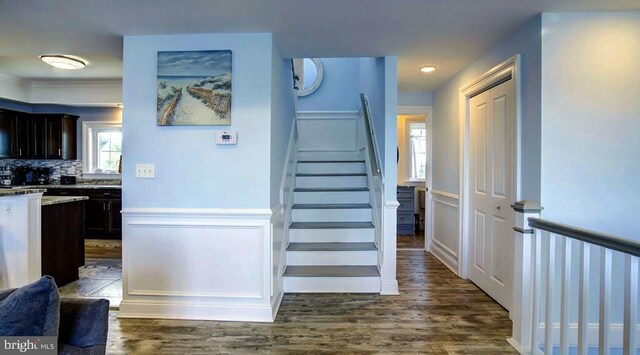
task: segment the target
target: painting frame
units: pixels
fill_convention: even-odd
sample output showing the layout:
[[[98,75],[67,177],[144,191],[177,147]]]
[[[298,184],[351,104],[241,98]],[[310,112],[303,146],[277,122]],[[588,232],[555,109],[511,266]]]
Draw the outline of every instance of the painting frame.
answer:
[[[196,50],[194,51],[157,51],[157,88],[156,117],[158,126],[231,126],[232,98],[232,50]]]

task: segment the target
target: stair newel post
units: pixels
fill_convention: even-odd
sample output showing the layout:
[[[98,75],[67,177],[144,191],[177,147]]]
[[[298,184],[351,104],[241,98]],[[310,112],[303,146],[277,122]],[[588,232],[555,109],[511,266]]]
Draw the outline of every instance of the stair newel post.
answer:
[[[516,202],[511,206],[516,213],[514,231],[515,242],[514,259],[513,294],[513,303],[510,315],[512,322],[512,337],[507,340],[522,354],[535,354],[538,342],[535,323],[539,323],[539,307],[540,283],[535,281],[540,279],[540,255],[541,245],[539,237],[529,225],[528,218],[533,217],[539,217],[543,208],[536,202],[524,200]]]

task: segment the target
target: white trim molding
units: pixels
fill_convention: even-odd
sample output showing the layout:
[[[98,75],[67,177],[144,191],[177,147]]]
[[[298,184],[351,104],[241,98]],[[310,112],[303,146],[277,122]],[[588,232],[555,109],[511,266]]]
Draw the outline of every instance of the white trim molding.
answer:
[[[431,190],[428,194],[428,217],[431,222],[426,232],[428,233],[427,250],[458,276],[459,255],[458,248],[454,245],[447,245],[459,238],[459,233],[457,229],[457,224],[459,216],[459,195],[438,190]],[[456,227],[453,231],[448,228],[452,225]],[[448,244],[445,239],[450,241]]]
[[[359,117],[359,111],[298,111],[296,123],[298,136],[297,141],[297,145],[298,152],[351,152],[355,154],[358,152],[357,141],[357,121]]]
[[[353,120],[358,119],[360,115],[359,111],[297,111],[297,121],[304,120]]]
[[[119,318],[148,318],[193,319],[272,322],[282,299],[282,287],[275,282],[273,271],[273,235],[272,214],[281,215],[283,209],[279,203],[271,209],[190,209],[168,208],[124,208],[123,213],[123,300],[120,307]]]
[[[394,200],[384,202],[383,221],[383,261],[381,270],[381,280],[380,295],[399,295],[399,290],[396,275],[396,271],[397,267],[396,263],[397,259],[397,230],[396,230],[398,201]]]
[[[520,55],[516,54],[486,72],[473,81],[459,88],[459,139],[460,143],[459,156],[459,189],[460,193],[459,200],[458,229],[458,276],[466,279],[468,274],[468,218],[469,198],[470,130],[469,125],[470,113],[469,104],[470,98],[510,77],[514,81],[516,110],[515,135],[514,140],[516,149],[513,153],[515,173],[513,177],[514,195],[515,203],[520,197],[520,139],[521,113],[521,62]]]
[[[120,129],[122,132],[122,122],[108,121],[84,121],[82,124],[82,148],[83,174],[89,174],[89,178],[91,174],[100,175],[107,175],[107,178],[119,178],[121,174],[99,174],[94,173],[97,156],[97,152],[94,151],[94,145],[95,135],[99,130]],[[98,177],[95,178],[102,178],[102,176]]]

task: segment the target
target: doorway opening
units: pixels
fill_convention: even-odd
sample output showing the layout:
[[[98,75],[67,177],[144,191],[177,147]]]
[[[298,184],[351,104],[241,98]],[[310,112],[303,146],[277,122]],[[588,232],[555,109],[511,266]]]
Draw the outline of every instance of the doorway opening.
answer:
[[[427,250],[425,227],[429,223],[426,199],[426,193],[431,174],[431,124],[430,120],[431,112],[431,107],[417,108],[405,108],[399,107],[397,121],[398,147],[397,159],[398,163],[397,170],[398,181],[397,198],[399,205],[397,212],[397,249]]]

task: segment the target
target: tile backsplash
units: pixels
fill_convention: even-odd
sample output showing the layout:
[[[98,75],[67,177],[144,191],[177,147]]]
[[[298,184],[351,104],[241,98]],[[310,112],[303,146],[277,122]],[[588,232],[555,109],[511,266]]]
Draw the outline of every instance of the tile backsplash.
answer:
[[[0,159],[0,165],[8,165],[14,168],[18,166],[29,166],[35,168],[42,167],[51,168],[50,179],[53,180],[59,180],[61,175],[67,175],[80,176],[83,171],[83,162],[80,160],[37,160],[31,159],[27,160],[15,159]]]

